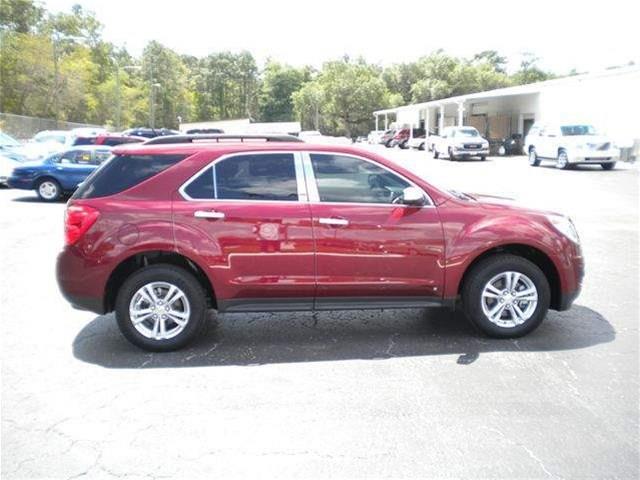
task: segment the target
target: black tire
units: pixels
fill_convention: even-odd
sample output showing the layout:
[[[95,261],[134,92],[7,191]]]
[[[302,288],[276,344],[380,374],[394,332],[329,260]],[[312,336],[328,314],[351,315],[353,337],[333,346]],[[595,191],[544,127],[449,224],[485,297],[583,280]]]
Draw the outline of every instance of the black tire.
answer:
[[[129,342],[145,350],[163,352],[177,350],[187,345],[203,333],[206,326],[207,300],[204,290],[196,278],[190,273],[182,268],[166,264],[157,264],[140,269],[131,275],[119,289],[116,300],[115,309],[117,322],[121,332]],[[129,306],[133,297],[140,288],[151,282],[166,282],[176,286],[183,291],[188,300],[191,312],[186,325],[182,331],[172,338],[159,340],[147,337],[137,330],[130,319]]]
[[[63,191],[61,186],[58,181],[52,178],[44,178],[39,180],[36,186],[36,192],[38,196],[42,201],[47,202],[54,202],[59,201],[63,194]],[[44,190],[45,186],[50,186],[53,190],[46,190],[54,193],[49,194],[45,194],[43,190]]]
[[[407,142],[406,140],[401,142],[398,145],[400,149],[406,149],[407,147]]]
[[[477,328],[490,337],[499,338],[516,338],[528,334],[538,327],[546,316],[550,303],[550,289],[548,280],[542,271],[533,263],[522,257],[509,254],[497,254],[481,260],[478,264],[473,266],[466,276],[462,290],[462,305],[466,316]],[[490,320],[483,311],[482,304],[482,292],[489,281],[500,273],[514,271],[525,275],[533,282],[538,294],[538,300],[535,309],[529,318],[519,325],[510,327],[500,326]]]
[[[421,143],[418,147],[418,150],[423,151],[425,150],[425,143]]]
[[[531,147],[529,151],[529,164],[532,166],[536,167],[540,165],[540,158],[538,157],[536,153],[535,148]]]
[[[601,166],[602,169],[607,171],[612,170],[615,168],[616,162],[610,162],[606,163],[602,163]]]
[[[448,156],[450,161],[455,161],[457,160],[455,155],[453,153],[451,148],[449,148],[448,151]]]
[[[392,140],[389,140],[385,142],[385,147],[387,148],[391,148],[391,144]]]
[[[439,153],[436,147],[434,146],[432,150],[434,159],[438,159],[439,157]]]
[[[556,163],[556,168],[565,170],[570,168],[570,164],[568,160],[568,156],[566,150],[562,149],[561,148],[558,152]]]
[[[483,161],[487,160],[486,159],[486,156],[480,156],[480,160]]]

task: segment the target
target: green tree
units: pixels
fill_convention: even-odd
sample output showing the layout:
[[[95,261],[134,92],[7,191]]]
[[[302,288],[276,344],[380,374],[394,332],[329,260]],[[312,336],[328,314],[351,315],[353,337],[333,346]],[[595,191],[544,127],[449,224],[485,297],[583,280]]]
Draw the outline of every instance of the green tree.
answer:
[[[300,69],[269,60],[264,70],[262,82],[259,95],[259,120],[267,122],[291,121],[294,116],[294,104],[292,95],[311,79],[311,69],[307,67]]]
[[[2,0],[0,3],[0,29],[3,31],[8,31],[25,34],[33,32],[44,16],[44,9],[38,4],[31,0]]]
[[[532,83],[547,80],[555,77],[552,74],[541,69],[537,65],[539,58],[531,53],[525,53],[521,62],[520,68],[512,77],[513,82],[519,85]]]

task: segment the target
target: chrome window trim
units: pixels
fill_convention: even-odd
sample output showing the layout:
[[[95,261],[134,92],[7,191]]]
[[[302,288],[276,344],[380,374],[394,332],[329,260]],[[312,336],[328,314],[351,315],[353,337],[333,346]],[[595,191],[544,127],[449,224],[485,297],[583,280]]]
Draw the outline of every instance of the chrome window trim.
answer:
[[[302,161],[300,157],[300,152],[283,150],[276,151],[249,151],[235,152],[223,155],[213,160],[199,170],[185,181],[178,190],[178,192],[184,200],[192,202],[218,202],[229,203],[227,202],[240,203],[244,202],[253,203],[272,203],[274,202],[287,204],[304,203],[308,203],[307,198],[306,186],[304,180],[301,176],[301,171]],[[270,154],[284,154],[293,155],[296,180],[298,199],[293,201],[285,200],[241,199],[229,199],[207,198],[202,199],[190,197],[186,192],[186,188],[197,178],[209,168],[212,166],[214,191],[214,195],[217,196],[217,182],[215,164],[230,158],[241,156],[254,155],[268,155]]]
[[[435,208],[435,204],[427,192],[422,188],[406,177],[390,168],[376,161],[354,153],[350,153],[327,151],[320,151],[308,150],[303,153],[304,170],[310,202],[326,205],[344,205],[367,206],[381,206],[397,208],[399,207],[412,208]],[[328,202],[320,200],[317,184],[310,156],[311,154],[344,156],[351,157],[370,163],[389,172],[390,173],[397,176],[407,183],[411,186],[416,188],[422,192],[428,203],[419,207],[410,205],[387,203],[346,202]]]

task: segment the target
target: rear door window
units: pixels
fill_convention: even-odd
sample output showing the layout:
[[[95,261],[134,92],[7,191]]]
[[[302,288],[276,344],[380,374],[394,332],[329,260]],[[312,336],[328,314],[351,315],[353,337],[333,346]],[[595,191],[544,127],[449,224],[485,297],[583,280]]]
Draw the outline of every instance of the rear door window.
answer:
[[[183,194],[189,199],[251,200],[264,201],[298,201],[298,191],[296,177],[294,154],[288,153],[270,153],[268,154],[256,154],[238,155],[220,160],[202,172],[182,189]]]
[[[82,199],[102,197],[112,195],[126,190],[156,175],[182,160],[187,155],[116,155],[104,163],[83,182],[72,198],[77,199]]]

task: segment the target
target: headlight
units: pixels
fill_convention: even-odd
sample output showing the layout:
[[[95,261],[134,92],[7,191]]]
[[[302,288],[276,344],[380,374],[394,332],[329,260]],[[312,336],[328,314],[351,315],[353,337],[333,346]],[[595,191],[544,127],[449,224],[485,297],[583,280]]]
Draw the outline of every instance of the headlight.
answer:
[[[558,231],[571,240],[575,243],[580,243],[579,237],[575,226],[570,218],[565,216],[559,215],[548,215],[547,217],[552,224]]]

